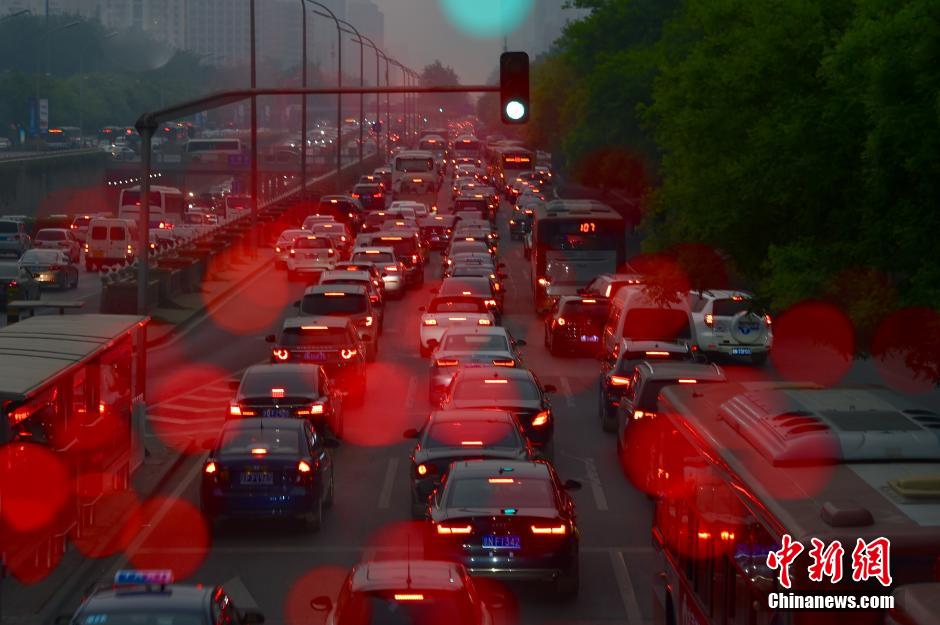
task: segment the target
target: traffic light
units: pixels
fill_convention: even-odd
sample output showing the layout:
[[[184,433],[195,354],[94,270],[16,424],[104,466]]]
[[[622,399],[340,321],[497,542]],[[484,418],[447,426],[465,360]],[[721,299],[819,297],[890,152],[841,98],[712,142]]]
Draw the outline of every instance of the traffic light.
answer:
[[[529,112],[529,55],[525,52],[503,52],[500,58],[500,105],[502,121],[506,124],[522,124],[528,122]]]

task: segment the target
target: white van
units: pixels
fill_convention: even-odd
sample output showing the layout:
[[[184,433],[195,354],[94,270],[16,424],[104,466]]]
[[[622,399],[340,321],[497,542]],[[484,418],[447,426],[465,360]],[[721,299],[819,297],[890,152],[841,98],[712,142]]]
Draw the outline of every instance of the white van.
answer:
[[[137,248],[137,226],[133,221],[120,218],[100,218],[96,217],[89,222],[86,240],[84,245],[86,270],[100,269],[103,265],[133,261]]]
[[[194,163],[217,163],[228,165],[228,156],[243,155],[243,147],[240,139],[234,138],[215,138],[209,139],[201,138],[199,139],[192,139],[187,142],[185,150],[187,162]]]
[[[610,301],[608,318],[604,329],[602,343],[603,353],[607,358],[614,357],[623,340],[643,341],[654,340],[682,344],[688,344],[692,342],[691,319],[687,294],[678,292],[669,294],[657,292],[655,286],[646,284],[624,286]]]
[[[181,190],[174,187],[155,185],[150,187],[150,204],[149,227],[161,227],[159,223],[170,224],[179,224],[183,222],[183,215],[187,207],[187,203]],[[136,221],[139,219],[140,205],[141,205],[139,185],[121,190],[119,201],[118,218]]]

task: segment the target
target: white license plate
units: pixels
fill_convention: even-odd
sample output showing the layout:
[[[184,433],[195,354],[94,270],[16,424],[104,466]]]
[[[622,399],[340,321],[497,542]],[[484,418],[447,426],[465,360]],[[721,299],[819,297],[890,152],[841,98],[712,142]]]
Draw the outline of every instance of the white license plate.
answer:
[[[269,472],[255,472],[243,472],[241,475],[241,485],[273,485],[273,474]]]
[[[751,355],[752,353],[751,348],[735,347],[731,349],[731,355]]]

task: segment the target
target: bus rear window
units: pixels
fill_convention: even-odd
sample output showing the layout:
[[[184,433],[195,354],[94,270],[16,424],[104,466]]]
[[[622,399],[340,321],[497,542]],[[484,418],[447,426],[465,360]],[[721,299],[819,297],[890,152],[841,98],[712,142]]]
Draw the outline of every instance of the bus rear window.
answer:
[[[399,158],[395,160],[396,171],[403,172],[428,172],[433,170],[433,159],[421,158]]]
[[[107,227],[103,226],[96,226],[91,228],[91,238],[94,240],[107,240]]]

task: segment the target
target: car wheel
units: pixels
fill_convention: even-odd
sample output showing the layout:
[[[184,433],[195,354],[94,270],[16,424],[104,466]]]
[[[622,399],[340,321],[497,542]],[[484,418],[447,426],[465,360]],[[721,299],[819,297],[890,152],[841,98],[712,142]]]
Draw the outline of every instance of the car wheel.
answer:
[[[561,600],[570,600],[578,595],[580,583],[580,578],[578,558],[576,553],[574,562],[569,569],[563,572],[554,582],[554,592]]]
[[[324,502],[322,498],[319,498],[315,504],[313,510],[303,517],[303,525],[305,530],[311,532],[318,532],[322,526]]]

